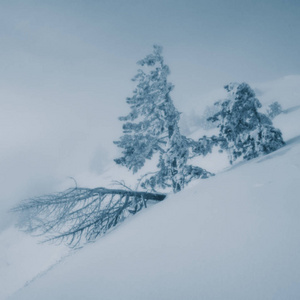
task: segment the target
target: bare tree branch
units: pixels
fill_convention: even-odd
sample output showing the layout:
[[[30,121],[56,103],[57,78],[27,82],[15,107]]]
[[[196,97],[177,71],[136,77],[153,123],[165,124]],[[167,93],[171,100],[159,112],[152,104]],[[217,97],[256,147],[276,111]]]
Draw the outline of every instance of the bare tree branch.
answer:
[[[64,242],[70,246],[75,247],[82,243],[89,242],[94,240],[122,221],[128,216],[136,213],[146,206],[147,200],[161,201],[165,199],[165,194],[134,191],[130,190],[98,188],[91,189],[87,188],[80,188],[76,186],[63,192],[28,199],[22,202],[11,211],[20,213],[20,219],[19,226],[26,232],[45,237],[44,241],[56,241]]]

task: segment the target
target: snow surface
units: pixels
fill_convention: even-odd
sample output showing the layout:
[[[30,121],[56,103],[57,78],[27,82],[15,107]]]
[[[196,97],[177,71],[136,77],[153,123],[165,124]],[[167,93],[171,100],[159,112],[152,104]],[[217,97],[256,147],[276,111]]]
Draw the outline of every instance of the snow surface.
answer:
[[[275,153],[263,157],[207,180],[200,182],[195,186],[173,196],[130,219],[111,233],[65,260],[52,270],[17,293],[12,299],[176,299],[300,299],[300,240],[299,236],[300,226],[300,189],[299,185],[300,179],[300,137]]]
[[[5,299],[10,295],[16,291],[47,270],[60,261],[63,257],[69,253],[69,249],[63,246],[58,246],[46,244],[37,244],[37,239],[29,236],[26,234],[19,231],[13,227],[9,227],[0,233],[0,299]]]
[[[299,77],[291,76],[273,84],[269,83],[258,87],[263,93],[258,97],[266,102],[279,101],[287,112],[274,119],[274,125],[282,130],[287,145],[278,151],[245,163],[240,163],[230,167],[224,162],[222,173],[217,167],[224,157],[215,153],[206,159],[207,169],[214,168],[218,173],[215,177],[205,180],[195,181],[183,191],[175,195],[169,195],[166,200],[151,207],[130,218],[106,236],[68,256],[68,251],[65,247],[43,244],[38,246],[32,237],[26,236],[12,227],[0,232],[0,299],[20,299],[24,300],[45,299],[219,299],[300,299],[300,151],[300,90],[294,89],[289,93],[282,93],[291,89],[292,82],[299,82]],[[92,174],[83,174],[79,180],[82,185],[96,186],[110,181],[113,177],[131,182],[128,173],[117,168],[106,170],[104,178],[97,177]],[[275,96],[281,97],[285,96],[284,102]]]

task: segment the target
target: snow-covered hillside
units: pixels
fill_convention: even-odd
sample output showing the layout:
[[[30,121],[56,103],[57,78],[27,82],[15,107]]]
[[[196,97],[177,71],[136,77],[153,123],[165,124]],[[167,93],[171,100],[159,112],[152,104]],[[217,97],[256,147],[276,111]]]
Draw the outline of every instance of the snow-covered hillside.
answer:
[[[65,247],[45,244],[41,245],[36,244],[37,239],[27,236],[11,226],[0,233],[0,299],[133,299],[300,299],[300,185],[300,76],[290,76],[272,83],[257,85],[258,98],[266,105],[273,101],[280,101],[285,112],[274,119],[274,126],[281,129],[287,145],[281,149],[264,157],[229,167],[225,154],[216,153],[199,160],[199,165],[217,173],[215,177],[205,180],[194,181],[183,191],[175,195],[169,195],[166,200],[151,207],[130,218],[110,233],[95,242],[69,255]],[[108,168],[102,176],[89,173],[76,177],[81,186],[107,186],[113,179],[118,180],[124,179],[126,183],[134,186],[134,178],[123,167]],[[200,131],[194,133],[194,139],[206,133]],[[61,188],[70,187],[69,179]]]
[[[69,249],[64,246],[58,246],[46,244],[37,244],[37,239],[29,236],[13,227],[10,227],[0,232],[0,300],[5,299],[20,288],[27,284],[56,264],[69,253]]]
[[[274,120],[275,126],[280,128],[287,143],[285,147],[271,154],[245,163],[241,163],[229,168],[212,178],[195,182],[183,191],[175,195],[170,195],[166,200],[139,213],[96,242],[87,246],[71,256],[64,259],[48,272],[39,277],[13,295],[10,299],[32,300],[37,299],[131,299],[300,299],[300,160],[300,110],[296,104],[284,108],[288,110]]]

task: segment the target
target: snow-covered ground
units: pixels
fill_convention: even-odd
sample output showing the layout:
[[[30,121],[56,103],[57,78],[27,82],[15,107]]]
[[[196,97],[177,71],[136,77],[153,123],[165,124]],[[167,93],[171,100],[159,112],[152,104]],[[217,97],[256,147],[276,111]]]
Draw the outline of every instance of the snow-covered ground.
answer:
[[[59,262],[69,251],[66,247],[42,244],[37,244],[37,240],[19,231],[15,227],[10,227],[0,233],[0,281],[1,285],[0,292],[0,299],[6,299],[9,295],[13,293],[47,270],[52,266]]]
[[[128,219],[113,231],[97,241],[68,256],[68,250],[62,246],[46,245],[37,245],[35,239],[24,235],[11,227],[0,233],[0,278],[1,284],[0,299],[20,299],[24,300],[45,299],[226,299],[300,299],[300,142],[300,98],[299,77],[288,77],[280,81],[257,86],[261,94],[262,102],[279,101],[287,112],[274,119],[274,125],[282,130],[287,145],[278,151],[266,156],[247,162],[228,167],[228,163],[223,163],[221,171],[216,168],[224,157],[213,155],[206,159],[207,169],[214,168],[219,172],[215,177],[205,180],[196,181],[183,191],[175,195],[169,195],[166,200],[151,207]],[[114,174],[119,180],[129,175],[119,173],[119,171],[108,170],[102,182],[109,181]],[[84,174],[83,178],[92,185],[101,185],[100,178],[95,178],[90,174]]]

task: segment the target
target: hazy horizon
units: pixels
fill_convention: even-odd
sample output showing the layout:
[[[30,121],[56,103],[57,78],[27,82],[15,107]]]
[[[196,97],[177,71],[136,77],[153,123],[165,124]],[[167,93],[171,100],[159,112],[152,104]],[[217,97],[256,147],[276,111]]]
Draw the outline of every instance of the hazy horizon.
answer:
[[[298,78],[300,71],[299,53],[300,49],[300,1],[263,0],[241,1],[228,0],[192,1],[38,1],[8,1],[0,3],[0,37],[2,42],[0,52],[1,69],[0,76],[1,98],[0,104],[1,144],[0,152],[2,197],[0,206],[3,213],[17,201],[25,197],[52,191],[64,178],[88,171],[98,173],[111,157],[112,142],[121,134],[121,125],[117,118],[127,113],[126,97],[131,95],[134,86],[131,80],[138,68],[136,62],[152,51],[152,44],[163,45],[165,59],[171,70],[170,81],[176,86],[171,96],[177,108],[185,114],[196,107],[205,107],[206,99],[217,97],[224,84],[234,81],[253,83],[273,82],[287,76]],[[8,221],[8,216],[0,225]],[[285,99],[280,99],[283,106]]]

